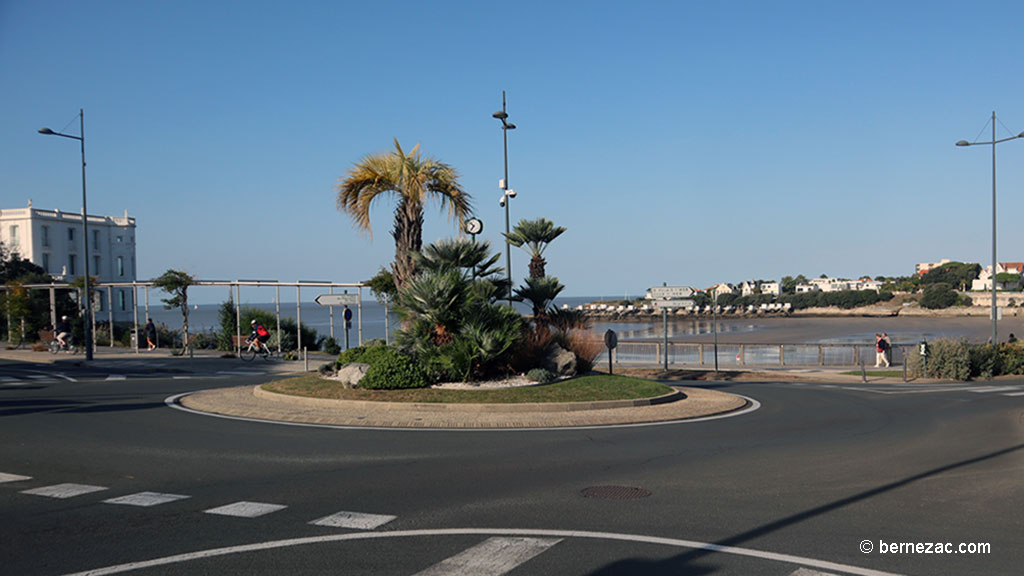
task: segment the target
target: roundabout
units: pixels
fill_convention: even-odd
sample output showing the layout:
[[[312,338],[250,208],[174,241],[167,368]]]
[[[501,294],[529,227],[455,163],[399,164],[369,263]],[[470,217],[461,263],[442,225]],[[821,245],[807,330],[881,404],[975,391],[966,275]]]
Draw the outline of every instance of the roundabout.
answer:
[[[261,386],[241,386],[201,391],[169,397],[166,401],[170,406],[197,413],[238,419],[312,426],[408,429],[467,430],[550,429],[665,424],[684,421],[701,421],[749,413],[760,406],[756,400],[744,396],[699,388],[676,388],[671,394],[644,400],[527,404],[442,404],[358,401],[303,397],[269,392]]]

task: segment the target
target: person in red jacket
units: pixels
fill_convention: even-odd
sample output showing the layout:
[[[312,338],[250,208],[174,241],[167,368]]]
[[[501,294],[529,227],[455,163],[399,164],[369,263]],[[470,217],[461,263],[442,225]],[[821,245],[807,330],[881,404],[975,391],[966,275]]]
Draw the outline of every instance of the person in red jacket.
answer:
[[[263,347],[269,339],[270,334],[264,326],[253,319],[251,322],[252,334],[249,338],[256,342],[258,347]]]

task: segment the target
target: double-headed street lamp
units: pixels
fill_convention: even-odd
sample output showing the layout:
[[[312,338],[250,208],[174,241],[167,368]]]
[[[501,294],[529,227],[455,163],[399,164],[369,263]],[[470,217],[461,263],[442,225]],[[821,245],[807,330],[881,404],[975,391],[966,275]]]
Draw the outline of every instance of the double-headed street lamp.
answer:
[[[84,341],[86,360],[91,361],[93,357],[92,335],[91,324],[92,312],[90,288],[89,247],[88,238],[86,188],[86,171],[84,125],[84,110],[80,108],[80,136],[76,136],[53,131],[46,127],[37,131],[41,134],[64,137],[80,141],[81,147],[82,169],[82,229],[84,256],[84,312],[85,316],[84,327]]]
[[[508,238],[510,231],[510,224],[509,207],[510,199],[516,196],[515,191],[509,188],[508,169],[508,161],[507,136],[508,130],[514,130],[517,126],[507,121],[508,117],[506,110],[506,100],[505,91],[502,92],[503,107],[501,111],[495,112],[492,117],[500,120],[502,124],[504,147],[504,178],[500,183],[500,188],[504,191],[499,204],[505,209],[506,259],[506,265],[508,284],[508,302],[510,307],[512,307],[512,282],[510,256],[511,252],[511,244]]]
[[[992,345],[998,344],[997,327],[996,282],[997,269],[996,230],[996,144],[1024,137],[1024,131],[1018,135],[996,140],[996,114],[993,110],[991,121],[992,125],[992,140],[988,142],[970,142],[963,140],[956,142],[956,146],[964,147],[978,145],[992,145],[992,266],[991,281],[992,289],[991,306],[992,328]]]

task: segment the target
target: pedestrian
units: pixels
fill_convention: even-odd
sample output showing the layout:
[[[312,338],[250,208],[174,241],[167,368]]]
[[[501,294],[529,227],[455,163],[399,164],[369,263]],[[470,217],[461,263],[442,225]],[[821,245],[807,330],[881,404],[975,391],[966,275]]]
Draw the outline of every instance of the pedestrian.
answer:
[[[147,318],[147,322],[144,328],[144,333],[147,340],[148,350],[151,351],[157,348],[156,341],[156,329],[154,324],[151,318]]]
[[[886,332],[882,332],[882,339],[884,343],[886,361],[885,363],[887,367],[890,366],[892,359],[892,344],[890,339]]]
[[[876,339],[876,362],[875,367],[880,367],[883,363],[885,367],[889,367],[889,362],[886,355],[886,341],[881,333],[876,333],[875,337]]]

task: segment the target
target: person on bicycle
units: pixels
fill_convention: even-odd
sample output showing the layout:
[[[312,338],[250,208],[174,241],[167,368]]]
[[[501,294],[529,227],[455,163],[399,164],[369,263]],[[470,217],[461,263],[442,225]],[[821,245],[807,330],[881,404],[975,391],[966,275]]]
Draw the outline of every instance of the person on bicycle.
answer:
[[[249,339],[255,342],[258,348],[265,346],[268,339],[269,341],[270,334],[264,326],[253,319],[251,322],[252,333]]]
[[[70,324],[66,315],[65,314],[57,324],[55,331],[56,339],[63,348],[68,346],[67,338],[70,336],[71,329]]]

